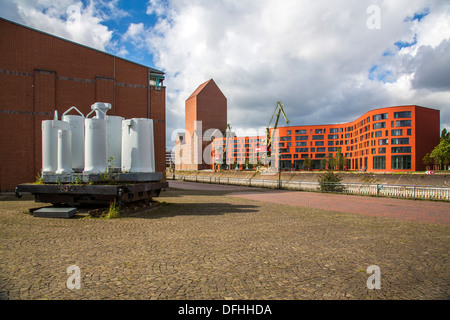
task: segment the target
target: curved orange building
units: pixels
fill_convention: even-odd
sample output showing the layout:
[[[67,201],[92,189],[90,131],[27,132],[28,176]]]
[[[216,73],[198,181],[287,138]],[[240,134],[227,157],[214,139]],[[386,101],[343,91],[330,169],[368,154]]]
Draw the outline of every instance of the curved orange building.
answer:
[[[426,169],[422,161],[424,155],[432,150],[439,143],[440,131],[440,115],[439,110],[413,105],[374,109],[349,123],[319,125],[289,126],[278,128],[278,137],[273,143],[280,161],[280,169],[285,170],[304,170],[305,158],[311,159],[309,169],[314,170],[325,169],[324,161],[331,153],[335,158],[338,151],[345,156],[345,167],[350,170],[359,170],[371,172],[388,172],[421,171]],[[256,163],[258,155],[257,149],[260,142],[264,137],[246,137],[234,138],[233,150],[231,154],[227,156],[227,163],[240,164],[239,168],[244,168]],[[218,146],[223,139],[214,139],[213,146]]]

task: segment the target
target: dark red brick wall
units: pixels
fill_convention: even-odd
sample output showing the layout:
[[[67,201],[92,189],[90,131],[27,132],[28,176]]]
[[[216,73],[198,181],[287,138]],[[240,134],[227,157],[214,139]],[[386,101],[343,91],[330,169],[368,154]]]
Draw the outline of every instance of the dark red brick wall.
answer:
[[[165,87],[149,86],[149,68],[72,42],[68,41],[4,20],[0,19],[0,174],[0,191],[13,191],[17,184],[34,181],[41,168],[41,121],[52,119],[56,109],[60,117],[70,106],[75,106],[85,115],[90,112],[91,105],[95,102],[107,102],[112,104],[112,109],[108,114],[122,116],[126,118],[141,117],[154,119],[156,170],[164,172],[165,166]]]

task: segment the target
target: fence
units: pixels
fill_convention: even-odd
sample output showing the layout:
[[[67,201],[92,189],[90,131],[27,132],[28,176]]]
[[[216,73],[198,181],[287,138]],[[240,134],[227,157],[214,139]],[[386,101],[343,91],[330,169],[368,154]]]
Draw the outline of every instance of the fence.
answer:
[[[413,199],[422,199],[450,201],[450,187],[424,186],[398,185],[361,183],[345,183],[341,182],[337,183],[327,182],[301,181],[289,181],[274,179],[233,178],[225,177],[207,177],[176,175],[167,175],[168,179],[208,183],[234,185],[240,186],[257,187],[303,191],[328,192],[361,195],[365,195],[381,197],[389,197]]]

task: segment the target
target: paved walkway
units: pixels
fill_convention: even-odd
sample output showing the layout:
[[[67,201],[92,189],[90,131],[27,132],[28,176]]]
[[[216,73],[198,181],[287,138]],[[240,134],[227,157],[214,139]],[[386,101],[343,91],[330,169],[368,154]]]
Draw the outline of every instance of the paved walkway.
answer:
[[[380,198],[364,196],[344,195],[326,193],[308,192],[288,191],[225,185],[199,183],[191,182],[170,181],[168,186],[188,190],[202,190],[231,191],[239,191],[239,193],[232,193],[231,195],[237,197],[259,201],[263,201],[296,206],[313,208],[332,211],[354,213],[373,216],[402,219],[405,220],[438,224],[450,225],[450,202],[445,202],[410,200],[380,197]]]
[[[263,201],[250,200],[245,197],[265,195],[265,200],[277,199],[281,195],[287,197],[290,193],[241,189],[235,194],[226,186],[222,187],[203,184],[184,184],[179,186],[190,190],[170,189],[161,193],[159,207],[116,219],[88,219],[78,215],[70,219],[36,218],[24,212],[28,209],[42,205],[24,197],[19,201],[0,201],[0,299],[150,299],[177,300],[282,299],[450,299],[450,270],[449,265],[450,235],[448,226],[329,211]],[[370,265],[380,266],[381,274],[381,290],[371,290],[366,286],[369,275],[366,271]],[[78,266],[80,273],[80,288],[73,280],[76,274],[70,266]],[[333,195],[310,194],[317,196],[329,197]]]

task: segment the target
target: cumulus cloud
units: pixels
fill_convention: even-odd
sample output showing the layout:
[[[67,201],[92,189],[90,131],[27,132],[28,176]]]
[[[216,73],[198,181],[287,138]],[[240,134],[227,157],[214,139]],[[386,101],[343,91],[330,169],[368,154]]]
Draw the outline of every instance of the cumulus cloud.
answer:
[[[69,0],[62,0],[58,1],[50,0],[41,0],[37,2],[29,0],[14,0],[10,2],[3,2],[0,6],[2,10],[2,15],[6,18],[49,33],[104,51],[108,50],[125,52],[123,47],[115,49],[116,42],[112,41],[113,31],[108,29],[109,28],[101,23],[106,19],[119,19],[129,14],[118,8],[118,1],[91,1],[84,5],[81,1]]]
[[[147,12],[160,16],[154,28],[140,29],[141,43],[154,54],[156,67],[166,70],[168,130],[184,126],[184,101],[199,84],[211,78],[215,80],[228,99],[228,121],[237,131],[248,132],[268,125],[276,101],[282,100],[292,125],[349,122],[370,109],[401,104],[420,104],[441,109],[441,116],[450,117],[445,110],[449,108],[448,93],[445,68],[441,68],[440,77],[430,76],[447,60],[445,40],[450,38],[448,24],[450,20],[449,5],[444,1],[377,1],[380,11],[380,29],[367,28],[367,3],[359,0],[339,1],[294,1],[256,0],[240,1],[174,0],[164,4],[151,0]],[[437,88],[444,90],[439,97],[433,93]]]
[[[267,125],[278,100],[282,101],[292,125],[320,124],[350,121],[374,108],[407,104],[416,104],[441,110],[441,127],[450,127],[450,90],[449,86],[450,32],[450,5],[447,0],[380,0],[368,2],[357,0],[338,1],[334,0],[244,0],[211,1],[207,0],[148,0],[140,4],[148,19],[136,19],[120,7],[119,1],[90,1],[86,3],[74,0],[51,1],[12,0],[0,3],[0,8],[6,18],[112,53],[133,56],[141,55],[145,52],[154,57],[154,67],[166,71],[167,122],[167,138],[175,128],[183,128],[185,99],[204,81],[213,78],[228,99],[228,121],[236,131],[244,133],[256,132]],[[105,26],[105,19],[120,19],[127,16],[127,25],[121,36]],[[379,19],[379,28],[368,28],[368,19]],[[376,11],[368,11],[369,4],[379,8],[379,17],[371,15]],[[79,13],[66,9],[80,7]]]

